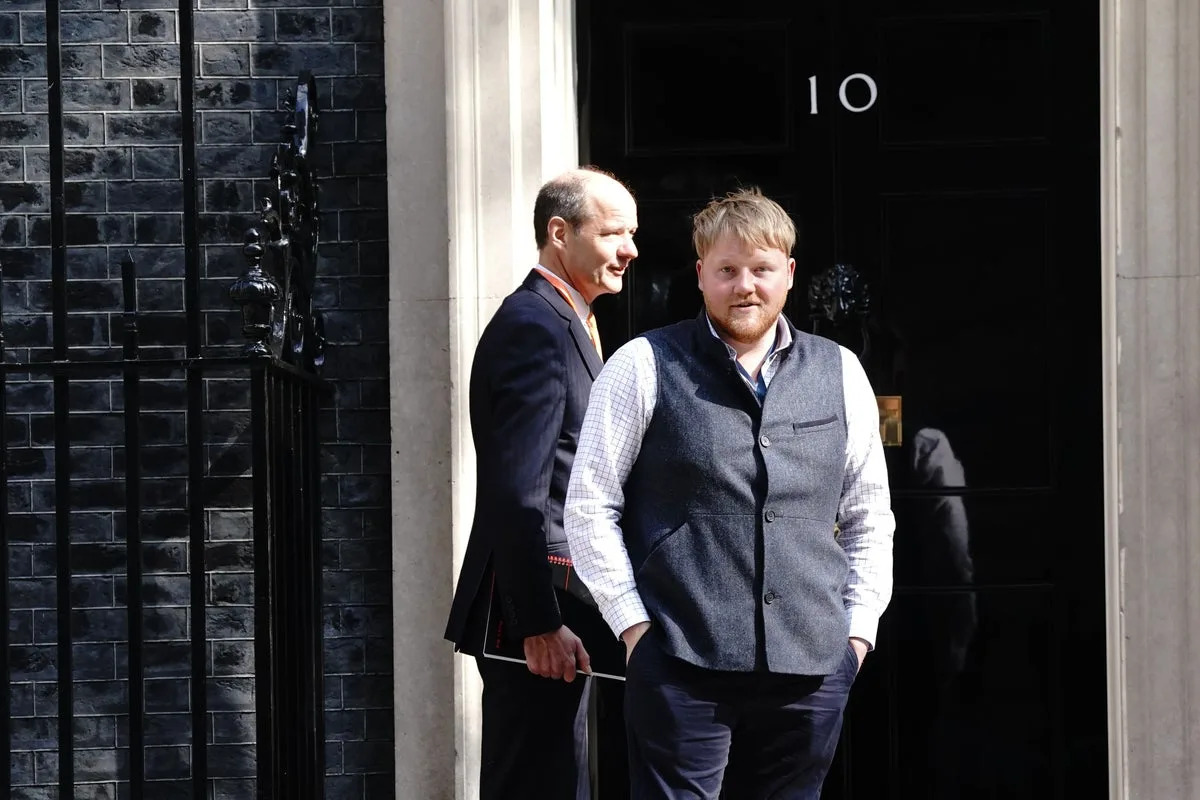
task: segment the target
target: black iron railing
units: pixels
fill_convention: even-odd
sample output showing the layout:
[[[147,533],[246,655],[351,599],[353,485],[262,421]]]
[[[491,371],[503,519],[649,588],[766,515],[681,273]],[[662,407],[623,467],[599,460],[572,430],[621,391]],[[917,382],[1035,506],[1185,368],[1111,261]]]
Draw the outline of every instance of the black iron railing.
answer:
[[[57,712],[55,745],[58,797],[76,797],[77,734],[75,561],[82,543],[73,537],[72,515],[100,507],[92,495],[119,483],[125,500],[119,511],[124,560],[106,568],[124,582],[125,641],[116,643],[125,654],[125,707],[113,715],[128,718],[115,777],[130,800],[157,796],[146,758],[149,744],[164,745],[162,730],[148,731],[147,689],[150,653],[159,660],[162,636],[152,631],[150,588],[161,595],[161,583],[150,582],[148,519],[154,519],[154,542],[162,542],[165,511],[183,523],[186,546],[188,697],[189,731],[169,743],[190,748],[190,797],[210,797],[214,709],[210,707],[217,657],[210,630],[215,553],[223,553],[210,516],[215,508],[250,508],[252,534],[248,573],[253,579],[253,743],[257,798],[322,798],[324,767],[318,413],[325,386],[319,375],[324,345],[321,322],[311,307],[316,271],[318,205],[315,174],[306,154],[317,125],[315,82],[302,75],[272,170],[272,188],[245,246],[249,270],[230,290],[242,311],[249,342],[241,354],[205,352],[201,307],[195,143],[191,81],[181,80],[185,270],[182,356],[163,347],[150,352],[141,342],[137,264],[128,254],[121,264],[120,354],[68,348],[69,287],[65,227],[61,83],[56,3],[47,3],[50,127],[51,349],[4,352],[4,310],[0,304],[0,418],[7,426],[9,389],[40,382],[52,385],[53,491],[46,513],[53,515],[56,642],[52,676]],[[73,408],[71,393],[103,380],[120,390],[115,407],[122,429],[111,449],[119,466],[106,481],[88,480],[72,444],[92,421]],[[164,387],[183,387],[172,413],[182,412],[182,465],[170,464],[146,402],[147,391],[154,389],[156,413],[163,410]],[[7,436],[0,436],[0,555],[9,551],[11,462]],[[5,690],[0,708],[1,787],[12,787],[13,693]],[[8,624],[0,625],[0,671],[11,686],[13,668]],[[0,558],[0,619],[10,619],[8,558]],[[180,15],[183,41],[191,42],[189,13]],[[183,46],[183,75],[190,75],[192,47]],[[216,391],[246,401],[213,405]]]

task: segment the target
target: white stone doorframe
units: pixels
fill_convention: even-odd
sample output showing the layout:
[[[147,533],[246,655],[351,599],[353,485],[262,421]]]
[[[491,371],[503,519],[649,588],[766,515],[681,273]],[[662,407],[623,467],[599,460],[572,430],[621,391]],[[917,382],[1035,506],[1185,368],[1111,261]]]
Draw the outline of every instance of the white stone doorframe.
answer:
[[[535,191],[543,178],[576,162],[578,149],[574,83],[574,0],[385,0],[389,221],[396,789],[397,800],[472,800],[477,796],[479,687],[473,664],[452,656],[440,637],[474,502],[474,466],[465,401],[470,358],[482,326],[534,258],[529,219]],[[1200,3],[1162,0],[1101,0],[1101,166],[1106,552],[1110,797],[1122,800],[1198,800],[1200,794],[1200,585]]]
[[[397,800],[473,800],[478,794],[480,684],[473,662],[453,655],[442,635],[453,587],[470,527],[475,491],[475,464],[466,409],[471,358],[482,327],[536,261],[532,222],[533,198],[544,179],[578,163],[578,127],[575,102],[574,0],[384,0],[387,117],[393,538],[394,679]]]
[[[1200,3],[1162,0],[1101,0],[1101,166],[1106,508],[1106,573],[1111,797],[1133,800],[1195,800],[1200,797],[1200,556]]]

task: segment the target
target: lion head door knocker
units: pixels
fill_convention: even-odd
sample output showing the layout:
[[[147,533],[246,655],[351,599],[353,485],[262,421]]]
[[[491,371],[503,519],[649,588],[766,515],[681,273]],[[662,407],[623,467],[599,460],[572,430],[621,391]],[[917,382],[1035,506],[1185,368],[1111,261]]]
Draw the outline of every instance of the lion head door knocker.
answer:
[[[808,290],[809,315],[812,333],[826,336],[837,341],[855,352],[862,363],[867,358],[870,348],[868,321],[870,302],[868,285],[855,268],[847,264],[836,264],[812,277]]]

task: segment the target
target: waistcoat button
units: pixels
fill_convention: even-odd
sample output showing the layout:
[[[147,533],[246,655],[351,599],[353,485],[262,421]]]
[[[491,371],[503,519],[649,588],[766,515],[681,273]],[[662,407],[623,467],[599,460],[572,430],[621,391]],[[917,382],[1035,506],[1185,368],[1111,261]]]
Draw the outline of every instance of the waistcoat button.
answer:
[[[768,591],[764,597],[764,602],[767,604],[771,604],[777,599],[778,595],[772,591]]]
[[[767,510],[764,515],[765,522],[771,523],[775,518],[775,512],[772,510]]]
[[[770,446],[771,442],[769,437],[765,434],[762,434],[759,439],[761,446],[765,448]]]

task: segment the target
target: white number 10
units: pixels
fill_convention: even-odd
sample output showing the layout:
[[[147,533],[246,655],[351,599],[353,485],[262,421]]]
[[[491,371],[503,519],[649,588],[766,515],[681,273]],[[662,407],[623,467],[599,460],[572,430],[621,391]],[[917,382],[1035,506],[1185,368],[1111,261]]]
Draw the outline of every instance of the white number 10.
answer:
[[[847,76],[840,84],[838,94],[841,105],[847,110],[854,113],[864,112],[873,107],[878,97],[878,87],[874,80],[868,75],[864,73],[854,73]],[[864,105],[858,106],[852,105],[847,96],[847,88],[851,81],[859,80],[865,83],[869,91],[869,99]],[[817,80],[817,76],[813,75],[808,78],[810,99],[810,115],[818,115]]]

